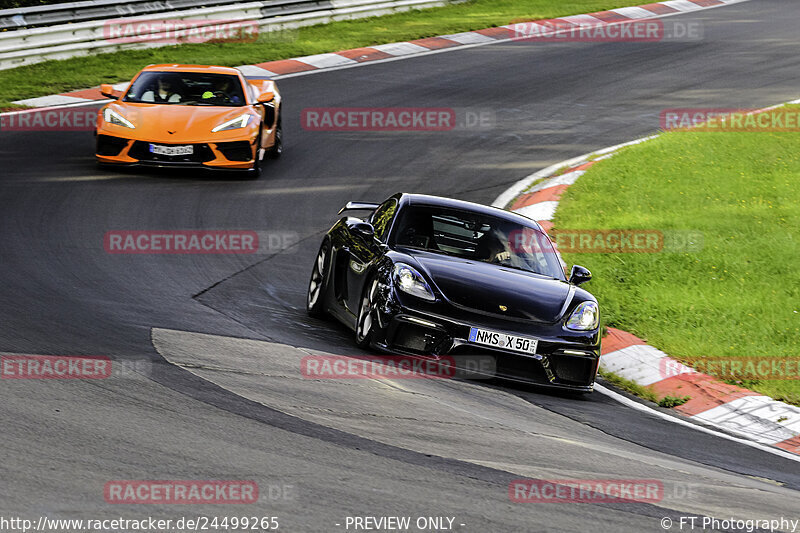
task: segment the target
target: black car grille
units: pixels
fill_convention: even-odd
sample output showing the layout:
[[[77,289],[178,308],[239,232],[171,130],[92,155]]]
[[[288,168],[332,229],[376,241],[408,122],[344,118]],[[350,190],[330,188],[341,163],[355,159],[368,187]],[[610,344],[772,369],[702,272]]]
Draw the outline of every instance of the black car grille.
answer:
[[[194,153],[187,155],[170,156],[157,154],[150,152],[150,143],[145,141],[135,141],[129,152],[129,156],[141,161],[146,161],[172,163],[198,163],[210,161],[216,158],[207,144],[192,144]],[[185,146],[185,144],[168,144],[167,146]]]
[[[96,154],[104,156],[117,156],[128,144],[129,140],[127,139],[101,134],[97,136],[97,141]]]
[[[442,341],[443,333],[423,326],[407,323],[400,323],[395,325],[392,332],[387,335],[387,340],[393,348],[408,352],[427,354],[435,352],[438,344]]]
[[[478,356],[495,357],[497,375],[543,383],[550,383],[543,362],[547,365],[557,379],[556,384],[575,385],[588,385],[592,383],[596,372],[597,359],[590,357],[571,356],[557,353],[545,356],[543,361],[521,355],[507,352],[504,353],[486,349],[479,346],[466,344],[455,346],[447,355],[462,356]]]
[[[248,141],[234,141],[232,142],[228,142],[216,143],[216,148],[222,153],[224,157],[230,161],[250,161],[253,156],[252,148]]]
[[[536,382],[547,383],[548,381],[546,373],[540,361],[532,358],[511,354],[504,354],[500,355],[496,355],[496,362],[497,372],[499,375]]]

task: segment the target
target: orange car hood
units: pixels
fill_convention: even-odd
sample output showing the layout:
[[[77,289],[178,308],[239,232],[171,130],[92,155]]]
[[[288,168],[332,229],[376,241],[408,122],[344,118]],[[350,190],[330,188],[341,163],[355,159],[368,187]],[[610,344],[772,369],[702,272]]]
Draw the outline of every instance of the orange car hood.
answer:
[[[247,136],[251,130],[249,127],[212,134],[212,129],[226,121],[240,116],[245,113],[254,114],[249,106],[235,107],[200,106],[128,103],[114,102],[109,107],[129,120],[137,127],[133,130],[125,129],[126,137],[155,142],[174,143],[212,142],[216,140],[222,141]],[[257,124],[256,120],[251,120],[250,125]]]

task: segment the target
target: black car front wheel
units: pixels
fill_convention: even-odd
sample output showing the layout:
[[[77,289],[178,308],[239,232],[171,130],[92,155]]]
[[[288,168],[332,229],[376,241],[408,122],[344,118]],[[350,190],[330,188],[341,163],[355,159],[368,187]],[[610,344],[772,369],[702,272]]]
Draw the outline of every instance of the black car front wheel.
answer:
[[[330,251],[330,246],[327,240],[322,243],[313,267],[308,289],[307,298],[307,312],[310,316],[319,317],[324,314],[324,295],[326,287],[326,279],[328,272],[328,258]]]
[[[361,300],[356,327],[356,344],[362,348],[366,348],[370,345],[374,331],[375,319],[375,312],[378,289],[378,277],[373,277],[366,285]]]

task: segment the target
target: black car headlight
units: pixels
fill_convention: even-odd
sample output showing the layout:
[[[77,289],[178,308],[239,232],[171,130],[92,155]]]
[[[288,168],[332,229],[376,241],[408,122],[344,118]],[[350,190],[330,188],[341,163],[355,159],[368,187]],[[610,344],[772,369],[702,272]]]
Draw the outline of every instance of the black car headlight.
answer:
[[[566,322],[565,327],[569,329],[582,331],[591,330],[597,328],[599,324],[599,309],[597,303],[592,301],[584,301],[576,307]]]
[[[393,279],[396,286],[404,292],[422,299],[432,301],[436,299],[433,292],[421,274],[415,269],[409,265],[402,263],[398,263],[394,265],[393,275]]]

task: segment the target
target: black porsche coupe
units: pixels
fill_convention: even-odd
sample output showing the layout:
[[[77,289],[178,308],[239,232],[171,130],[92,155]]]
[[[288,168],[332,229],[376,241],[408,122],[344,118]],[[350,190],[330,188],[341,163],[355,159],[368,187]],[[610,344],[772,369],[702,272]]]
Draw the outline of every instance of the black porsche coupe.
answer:
[[[354,331],[356,344],[392,353],[426,357],[477,356],[492,358],[497,377],[586,392],[592,391],[600,357],[599,307],[596,299],[579,285],[591,279],[591,272],[575,264],[568,279],[550,239],[537,222],[512,212],[468,202],[433,196],[399,193],[381,203],[351,202],[339,211],[367,211],[365,218],[343,216],[325,235],[313,267],[307,295],[307,311],[312,317],[329,313]]]

